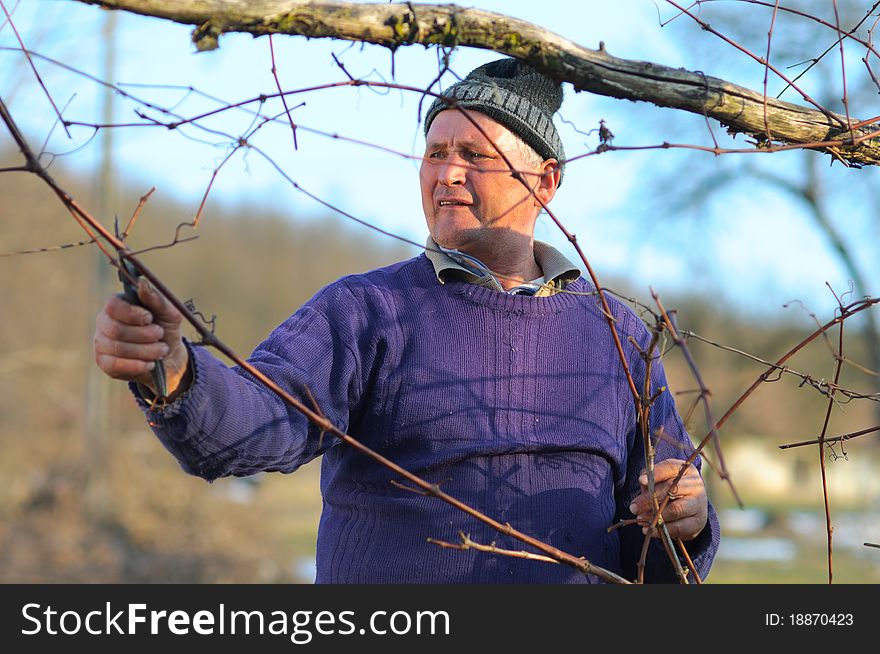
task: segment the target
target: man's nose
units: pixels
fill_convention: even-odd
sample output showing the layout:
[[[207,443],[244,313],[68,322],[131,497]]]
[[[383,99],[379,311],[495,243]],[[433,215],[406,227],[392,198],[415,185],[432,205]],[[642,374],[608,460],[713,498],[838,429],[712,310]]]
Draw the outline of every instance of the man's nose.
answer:
[[[465,162],[459,156],[450,156],[442,165],[438,179],[440,183],[447,186],[460,185],[464,184],[467,172],[467,168]]]

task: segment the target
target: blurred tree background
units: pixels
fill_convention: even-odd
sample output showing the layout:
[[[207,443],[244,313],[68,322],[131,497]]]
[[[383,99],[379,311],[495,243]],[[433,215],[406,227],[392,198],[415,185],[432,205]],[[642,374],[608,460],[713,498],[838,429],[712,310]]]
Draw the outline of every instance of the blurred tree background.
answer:
[[[880,171],[873,165],[855,171],[831,156],[820,156],[809,150],[794,150],[766,156],[720,156],[711,165],[694,166],[692,158],[680,155],[667,160],[667,164],[647,180],[650,211],[663,213],[665,229],[680,230],[692,241],[704,238],[707,231],[734,231],[738,222],[782,209],[795,218],[795,230],[773,245],[779,249],[794,247],[802,234],[814,234],[823,242],[838,272],[837,279],[847,279],[850,285],[833,289],[839,294],[848,293],[849,301],[877,294],[878,267],[875,248],[863,248],[863,239],[880,237]],[[875,65],[864,47],[851,47],[849,40],[843,73],[839,39],[833,28],[835,22],[869,41],[877,25],[876,2],[835,2],[833,11],[826,0],[802,0],[795,4],[780,3],[774,20],[774,2],[708,2],[699,6],[699,19],[720,28],[725,36],[760,57],[768,56],[771,63],[797,85],[797,90],[771,73],[766,77],[767,96],[802,104],[800,89],[821,105],[843,114],[845,110],[875,113],[878,90]],[[765,68],[752,62],[736,47],[719,47],[719,37],[704,32],[695,36],[695,21],[681,15],[667,25],[690,63],[697,67],[711,61],[713,74],[762,92]],[[709,143],[707,122],[664,122],[663,129],[667,140],[690,143]],[[871,333],[864,363],[873,370],[880,370],[880,318],[876,311],[867,311],[855,319]],[[717,124],[711,129],[722,147],[741,148],[749,144],[741,136],[734,140]],[[712,253],[695,247],[690,254],[696,264],[705,266]],[[723,212],[712,211],[713,207],[727,207]],[[862,58],[873,66],[869,73]],[[847,107],[841,102],[845,88]],[[768,30],[773,31],[768,50]],[[746,259],[753,255],[741,252]]]

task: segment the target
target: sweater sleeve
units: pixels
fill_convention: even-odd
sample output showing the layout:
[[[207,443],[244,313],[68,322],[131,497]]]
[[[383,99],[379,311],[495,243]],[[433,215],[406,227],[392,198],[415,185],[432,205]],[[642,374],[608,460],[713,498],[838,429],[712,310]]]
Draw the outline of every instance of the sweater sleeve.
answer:
[[[693,453],[694,448],[676,408],[673,395],[669,389],[661,360],[655,350],[652,363],[650,388],[652,395],[663,389],[651,406],[649,417],[649,427],[652,434],[657,434],[661,428],[666,437],[662,439],[653,438],[656,462],[671,459],[685,460]],[[627,437],[631,445],[627,458],[626,478],[622,489],[618,492],[617,519],[630,519],[634,517],[627,507],[640,491],[638,477],[645,468],[645,447],[640,429],[635,424]],[[684,544],[701,579],[706,579],[720,542],[720,529],[715,509],[709,501],[707,523],[696,538]],[[645,566],[645,583],[679,583],[679,578],[660,539],[651,539]],[[637,579],[637,566],[645,538],[639,525],[630,525],[620,529],[621,559],[624,576],[630,579]],[[632,371],[638,385],[644,380],[645,365],[639,355],[632,361]],[[639,337],[643,350],[648,348],[648,339]],[[701,471],[701,459],[699,455],[693,463]],[[682,567],[687,570],[684,558],[679,554]]]
[[[323,434],[302,415],[242,369],[228,367],[202,347],[188,345],[194,377],[191,387],[172,404],[154,410],[133,390],[152,428],[162,443],[177,459],[185,471],[211,481],[226,475],[244,476],[264,471],[292,472],[338,442],[333,436]],[[310,392],[320,409],[337,428],[347,432],[351,415],[358,410],[362,395],[362,357],[353,345],[370,339],[363,333],[364,313],[351,307],[357,301],[344,286],[338,283],[326,288],[277,328],[254,351],[249,359],[251,364],[307,406],[311,406]]]

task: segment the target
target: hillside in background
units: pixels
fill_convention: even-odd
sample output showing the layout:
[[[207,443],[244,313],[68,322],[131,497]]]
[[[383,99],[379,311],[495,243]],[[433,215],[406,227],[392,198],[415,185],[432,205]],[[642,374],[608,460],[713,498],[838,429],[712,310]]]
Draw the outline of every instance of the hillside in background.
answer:
[[[253,480],[220,480],[211,485],[184,474],[152,435],[123,385],[107,381],[90,388],[92,323],[107,291],[95,291],[97,276],[116,293],[115,272],[92,246],[0,258],[0,553],[0,582],[189,582],[308,581],[320,506],[317,468],[313,463],[292,475],[262,475]],[[295,218],[268,200],[260,207],[208,207],[195,240],[144,255],[144,259],[181,298],[192,298],[202,314],[217,316],[216,333],[238,352],[245,353],[324,284],[337,278],[415,255],[417,250],[330,216]],[[788,376],[764,387],[725,426],[722,435],[731,474],[748,505],[820,508],[818,452],[813,448],[779,451],[775,445],[818,436],[827,403],[818,393]],[[0,253],[75,242],[85,236],[49,190],[32,175],[0,174]],[[802,311],[785,323],[770,324],[731,314],[708,298],[663,298],[667,307],[678,307],[680,327],[772,361],[815,327]],[[828,463],[834,510],[876,511],[880,490],[867,462],[876,466],[876,434],[847,444],[848,457]],[[741,356],[694,341],[690,342],[719,416],[764,368]],[[160,188],[145,206],[130,242],[135,249],[170,241],[177,224],[191,219],[198,199],[185,206],[164,197]],[[692,408],[695,384],[678,353],[667,359],[670,382],[693,437],[705,434],[702,407]],[[790,362],[791,367],[819,379],[832,377],[833,359],[827,342],[820,338]],[[875,403],[853,402],[836,411],[828,434],[844,433],[876,424]],[[86,208],[96,205],[91,180],[72,177],[56,167],[52,173]],[[841,384],[864,390],[877,388],[876,378],[847,365]],[[119,218],[124,223],[147,188],[128,187],[120,191]],[[708,471],[712,500],[719,506],[731,505],[731,493]],[[847,355],[858,361],[863,348],[856,323],[848,324]],[[854,563],[855,581],[871,580],[867,574]],[[624,289],[627,281],[602,279],[609,287]],[[420,208],[414,207],[414,220],[421,220]],[[633,292],[644,301],[644,289]]]

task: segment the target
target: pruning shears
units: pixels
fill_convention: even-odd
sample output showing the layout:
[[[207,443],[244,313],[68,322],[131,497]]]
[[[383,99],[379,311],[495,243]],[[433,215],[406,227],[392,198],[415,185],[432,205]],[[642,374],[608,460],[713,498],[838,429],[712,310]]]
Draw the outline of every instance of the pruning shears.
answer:
[[[137,289],[132,280],[137,280],[142,273],[133,262],[121,255],[118,259],[118,276],[123,285],[123,299],[130,304],[137,306],[144,306],[137,293]],[[153,384],[157,397],[163,398],[167,396],[167,389],[164,362],[160,359],[155,361],[155,366],[151,372]],[[115,225],[117,238],[119,238],[118,223]]]

